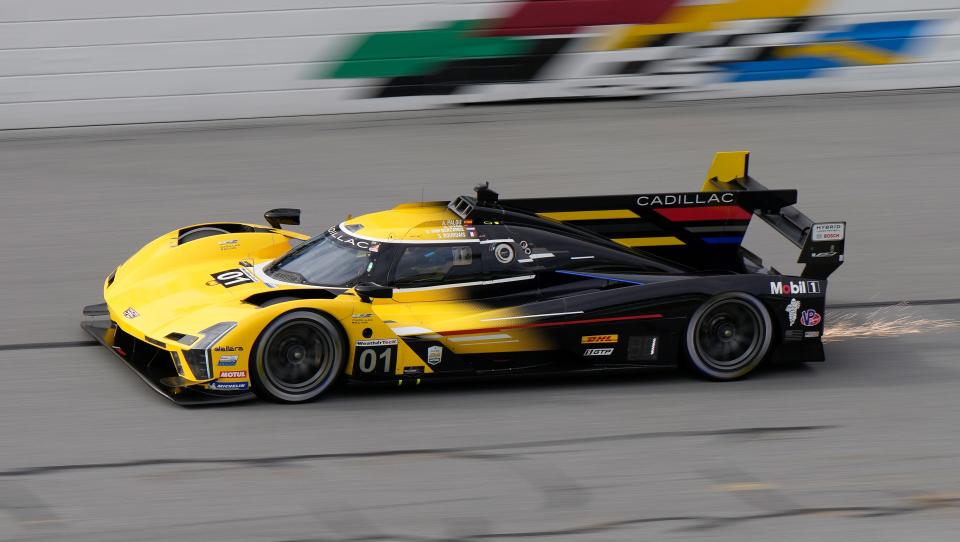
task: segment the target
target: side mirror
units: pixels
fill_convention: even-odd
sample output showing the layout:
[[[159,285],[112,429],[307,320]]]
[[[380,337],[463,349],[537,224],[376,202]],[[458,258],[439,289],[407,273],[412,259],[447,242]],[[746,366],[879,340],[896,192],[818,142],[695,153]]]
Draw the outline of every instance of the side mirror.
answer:
[[[375,283],[367,282],[356,285],[354,289],[363,302],[370,302],[371,298],[381,298],[388,299],[393,297],[393,287],[383,286]]]
[[[276,209],[272,209],[264,213],[264,217],[271,226],[278,229],[281,229],[281,224],[292,225],[300,225],[300,209],[288,208],[278,208]]]

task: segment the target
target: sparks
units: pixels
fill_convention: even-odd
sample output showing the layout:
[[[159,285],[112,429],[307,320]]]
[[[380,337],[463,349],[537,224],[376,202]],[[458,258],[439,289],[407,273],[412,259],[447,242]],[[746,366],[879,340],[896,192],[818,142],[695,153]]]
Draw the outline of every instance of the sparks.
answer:
[[[922,318],[909,305],[897,305],[876,310],[861,316],[856,313],[849,313],[830,318],[823,335],[824,342],[838,341],[848,339],[882,337],[895,337],[905,335],[942,332],[960,327],[960,321],[952,320]]]

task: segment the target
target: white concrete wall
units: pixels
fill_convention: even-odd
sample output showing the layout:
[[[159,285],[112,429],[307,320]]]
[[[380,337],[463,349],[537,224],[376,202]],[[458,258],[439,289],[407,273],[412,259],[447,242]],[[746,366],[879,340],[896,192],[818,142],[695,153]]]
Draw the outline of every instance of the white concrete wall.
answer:
[[[316,78],[332,69],[369,33],[428,29],[449,21],[503,18],[518,7],[519,1],[321,0],[0,0],[0,129],[204,120],[430,108],[458,103],[558,97],[621,95],[651,95],[667,99],[949,86],[960,85],[960,0],[824,0],[810,13],[816,16],[803,31],[787,34],[767,31],[779,21],[758,20],[729,22],[710,32],[685,35],[669,46],[607,51],[596,51],[596,41],[614,30],[613,26],[584,28],[531,81],[462,86],[455,94],[370,98],[387,80]],[[848,23],[927,19],[923,33],[912,37],[908,52],[891,64],[836,67],[819,71],[817,76],[779,80],[736,82],[705,61],[738,60],[749,45],[782,45],[816,40],[817,35]],[[655,73],[623,75],[604,74],[604,66],[630,61],[657,60]],[[748,33],[734,47],[714,47],[718,36]]]

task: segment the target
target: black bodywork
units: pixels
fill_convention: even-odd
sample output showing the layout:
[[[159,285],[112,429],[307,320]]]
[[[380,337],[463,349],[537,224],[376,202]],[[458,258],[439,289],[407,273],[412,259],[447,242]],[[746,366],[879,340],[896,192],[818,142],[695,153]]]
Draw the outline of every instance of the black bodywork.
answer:
[[[535,274],[535,280],[470,287],[461,297],[479,311],[509,307],[524,315],[557,315],[538,319],[533,325],[549,337],[554,347],[548,352],[505,351],[494,354],[455,354],[435,333],[401,337],[424,360],[432,349],[442,349],[442,361],[430,378],[633,369],[673,365],[684,358],[684,337],[691,316],[708,298],[737,291],[758,298],[771,317],[773,340],[771,361],[824,361],[822,342],[827,276],[843,263],[843,240],[813,241],[811,231],[815,223],[795,208],[796,190],[768,190],[747,176],[716,195],[704,192],[590,197],[502,200],[487,186],[478,186],[475,197],[460,197],[448,205],[483,240],[537,238],[526,247],[552,256],[503,273],[505,277],[528,271]],[[801,249],[802,275],[782,275],[740,245],[744,231],[756,215]],[[397,287],[417,285],[397,282],[396,265],[401,247],[384,247],[379,256],[392,264],[380,267],[364,279]],[[631,250],[613,239],[672,236],[677,244]],[[607,210],[634,215],[622,220],[592,220],[588,211]],[[356,381],[396,381],[396,374],[353,374]],[[502,332],[525,326],[494,326],[454,333]],[[485,266],[481,278],[496,279],[501,266]],[[685,215],[675,222],[664,208],[682,210]],[[598,255],[589,261],[575,260],[578,252]],[[584,342],[592,336],[607,336],[610,340],[600,343]],[[664,206],[638,205],[653,200],[668,202]],[[569,220],[555,220],[549,216],[574,217]],[[372,284],[362,285],[372,291],[380,291]],[[588,219],[575,220],[581,210]]]

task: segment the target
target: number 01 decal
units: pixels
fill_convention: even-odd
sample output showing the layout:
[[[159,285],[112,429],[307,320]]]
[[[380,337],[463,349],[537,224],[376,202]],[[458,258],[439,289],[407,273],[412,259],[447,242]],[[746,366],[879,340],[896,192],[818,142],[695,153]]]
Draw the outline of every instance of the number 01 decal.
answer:
[[[371,375],[386,376],[393,375],[395,369],[398,339],[380,339],[376,340],[357,340],[354,356],[354,376],[364,376]]]
[[[250,276],[245,270],[239,269],[232,269],[212,274],[211,275],[216,282],[225,287],[228,288],[247,283],[255,282],[255,279]]]

